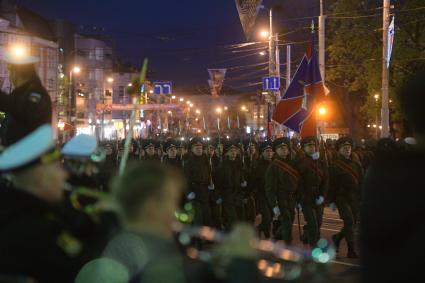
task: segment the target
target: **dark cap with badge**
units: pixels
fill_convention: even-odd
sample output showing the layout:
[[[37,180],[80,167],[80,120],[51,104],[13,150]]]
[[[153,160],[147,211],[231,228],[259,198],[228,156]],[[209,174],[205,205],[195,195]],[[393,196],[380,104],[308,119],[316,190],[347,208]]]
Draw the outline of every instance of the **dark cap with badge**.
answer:
[[[273,145],[273,149],[275,150],[280,147],[283,146],[287,146],[289,149],[290,145],[290,139],[285,137],[280,137],[282,138],[278,138],[274,140]]]
[[[307,136],[309,137],[304,137],[301,141],[301,146],[304,147],[308,145],[317,145],[318,142],[316,137],[314,136]]]
[[[204,143],[202,139],[203,138],[195,137],[191,139],[189,143],[190,148],[192,148],[194,146],[203,146],[204,144]]]
[[[267,141],[263,141],[260,145],[259,148],[260,152],[262,152],[268,149],[273,149],[273,143],[269,140],[265,140]]]
[[[147,140],[142,141],[142,145],[143,149],[146,149],[150,147],[154,147],[155,149],[156,145],[156,144],[154,140],[150,139],[145,139]]]
[[[348,137],[342,137],[338,139],[335,144],[336,148],[337,149],[338,149],[343,146],[347,145],[352,146],[354,145],[354,142],[352,138]]]
[[[230,141],[226,141],[224,145],[224,151],[226,152],[234,148],[234,149],[238,149],[239,147],[239,141],[235,140],[228,140]]]
[[[164,147],[163,147],[166,152],[169,149],[173,147],[177,148],[179,145],[179,144],[176,140],[172,139],[169,139],[164,143]]]
[[[0,156],[0,172],[14,172],[28,168],[39,164],[43,164],[59,160],[60,154],[54,146],[52,126],[46,124],[41,126],[20,140],[5,149]]]

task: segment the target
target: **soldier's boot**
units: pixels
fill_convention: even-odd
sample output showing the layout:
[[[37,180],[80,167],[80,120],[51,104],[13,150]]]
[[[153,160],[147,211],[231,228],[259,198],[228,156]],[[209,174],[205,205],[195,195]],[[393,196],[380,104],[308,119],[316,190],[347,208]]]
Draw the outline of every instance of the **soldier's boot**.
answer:
[[[342,238],[343,240],[343,235],[342,237],[341,233],[337,233],[337,234],[332,235],[332,240],[335,246],[337,254],[339,251],[339,249]]]
[[[355,251],[354,246],[354,242],[347,242],[348,249],[347,258],[358,258],[358,256],[356,252]]]

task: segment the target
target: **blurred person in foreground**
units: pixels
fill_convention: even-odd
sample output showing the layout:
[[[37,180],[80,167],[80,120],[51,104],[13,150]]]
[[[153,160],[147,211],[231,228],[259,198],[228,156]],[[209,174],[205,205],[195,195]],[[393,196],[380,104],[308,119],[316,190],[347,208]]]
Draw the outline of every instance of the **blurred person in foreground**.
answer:
[[[11,278],[22,276],[33,279],[37,282],[73,282],[76,274],[84,263],[97,256],[92,248],[96,239],[90,237],[82,237],[75,228],[74,223],[70,223],[64,213],[62,205],[63,199],[63,189],[67,174],[59,163],[60,154],[54,147],[52,127],[48,125],[43,125],[18,142],[8,147],[0,156],[0,173],[9,175],[12,183],[10,187],[0,189],[0,274],[10,276],[6,282],[19,282]]]
[[[122,221],[125,230],[114,238],[106,248],[103,257],[89,263],[81,271],[77,278],[76,283],[95,282],[166,282],[257,282],[258,275],[255,260],[255,252],[248,244],[255,232],[250,228],[240,228],[220,246],[220,250],[229,262],[227,266],[227,280],[217,280],[211,266],[188,258],[181,251],[175,239],[174,225],[175,221],[175,213],[178,208],[179,200],[184,183],[180,172],[175,169],[156,162],[145,162],[140,164],[135,164],[113,183],[114,196],[119,208]]]
[[[398,150],[388,151],[384,154],[379,154],[369,168],[364,179],[362,204],[361,209],[361,244],[362,282],[414,282],[414,278],[423,277],[423,257],[425,253],[425,247],[423,243],[425,236],[425,227],[422,223],[425,215],[425,180],[423,176],[425,171],[425,113],[423,109],[425,102],[425,71],[421,71],[406,81],[402,88],[398,91],[399,99],[406,121],[413,131],[413,136],[417,142],[416,146],[410,150]]]

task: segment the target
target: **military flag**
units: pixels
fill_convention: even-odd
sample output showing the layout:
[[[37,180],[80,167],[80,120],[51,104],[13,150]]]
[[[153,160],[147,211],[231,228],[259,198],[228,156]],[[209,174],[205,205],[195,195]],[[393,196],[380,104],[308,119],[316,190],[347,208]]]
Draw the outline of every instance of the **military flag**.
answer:
[[[292,81],[281,99],[277,105],[273,114],[273,120],[300,134],[301,137],[311,136],[315,136],[317,131],[316,126],[316,117],[315,112],[317,104],[322,101],[329,91],[324,84],[321,77],[317,56],[314,46],[314,40],[303,58],[296,72]]]

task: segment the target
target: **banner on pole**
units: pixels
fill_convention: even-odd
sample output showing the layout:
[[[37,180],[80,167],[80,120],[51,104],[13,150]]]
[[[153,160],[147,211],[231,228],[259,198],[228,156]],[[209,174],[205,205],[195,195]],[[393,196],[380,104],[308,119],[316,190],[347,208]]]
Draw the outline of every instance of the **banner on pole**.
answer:
[[[389,68],[390,63],[391,59],[393,46],[394,40],[395,29],[394,28],[394,17],[393,15],[392,20],[389,26],[388,33],[388,46],[386,59],[387,61],[387,68]]]
[[[262,0],[235,0],[238,12],[240,19],[246,38],[249,40],[252,34],[252,31],[254,27],[256,19],[260,9],[262,6]]]
[[[208,71],[210,78],[208,81],[210,87],[211,93],[211,94],[214,98],[219,96],[224,82],[227,69],[208,69]]]
[[[133,104],[104,104],[98,103],[100,104],[96,104],[96,110],[113,111],[131,111],[135,108]],[[136,106],[138,111],[139,110],[172,110],[177,109],[182,107],[178,104],[141,104]]]

